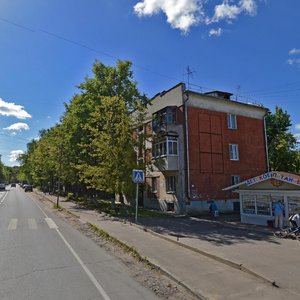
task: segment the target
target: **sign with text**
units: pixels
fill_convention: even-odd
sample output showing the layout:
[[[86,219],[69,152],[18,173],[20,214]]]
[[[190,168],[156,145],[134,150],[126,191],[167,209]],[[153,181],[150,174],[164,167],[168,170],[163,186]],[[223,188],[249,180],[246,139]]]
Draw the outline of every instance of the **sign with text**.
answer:
[[[272,171],[274,172],[269,172],[259,176],[246,180],[246,185],[249,186],[253,185],[260,182],[270,179],[272,180],[276,180],[288,183],[295,185],[300,186],[300,177],[296,175],[292,174],[276,172],[277,171]]]

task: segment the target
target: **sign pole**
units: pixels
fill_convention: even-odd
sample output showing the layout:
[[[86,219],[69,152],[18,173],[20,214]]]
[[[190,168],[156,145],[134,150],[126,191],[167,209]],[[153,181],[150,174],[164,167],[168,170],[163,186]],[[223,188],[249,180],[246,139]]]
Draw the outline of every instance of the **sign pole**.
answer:
[[[138,185],[139,185],[137,182],[136,187],[136,204],[135,219],[135,223],[137,223],[138,217]]]
[[[134,183],[136,183],[136,197],[135,202],[136,200],[135,218],[135,222],[137,223],[138,217],[138,205],[139,187],[139,183],[143,183],[144,181],[144,174],[143,170],[133,170],[132,177]]]

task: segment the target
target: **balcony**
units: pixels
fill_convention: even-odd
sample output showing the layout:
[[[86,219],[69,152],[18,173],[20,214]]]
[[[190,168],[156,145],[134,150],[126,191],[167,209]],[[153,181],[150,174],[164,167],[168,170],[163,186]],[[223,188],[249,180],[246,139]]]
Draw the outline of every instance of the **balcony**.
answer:
[[[160,171],[164,171],[169,170],[169,171],[174,170],[174,171],[179,170],[179,165],[178,142],[178,138],[174,136],[166,136],[162,138],[153,142],[152,147],[152,157],[153,163]]]

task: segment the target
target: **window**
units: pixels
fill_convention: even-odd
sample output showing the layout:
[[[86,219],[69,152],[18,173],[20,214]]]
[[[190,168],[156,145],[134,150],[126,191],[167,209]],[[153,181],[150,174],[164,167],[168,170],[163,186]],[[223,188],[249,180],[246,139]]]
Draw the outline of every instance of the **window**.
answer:
[[[294,197],[290,196],[289,196],[288,199],[288,205],[289,213],[293,213],[294,214],[299,213],[300,215],[300,197],[298,196],[299,197],[293,196]]]
[[[257,215],[265,215],[270,216],[271,214],[272,209],[270,198],[268,195],[257,195],[256,199]]]
[[[155,142],[152,145],[152,156],[153,158],[158,157],[160,157],[168,155],[173,156],[177,156],[178,154],[178,141],[177,137],[167,137],[162,140]]]
[[[166,122],[169,126],[171,124],[175,124],[176,122],[176,108],[172,107],[167,107],[166,114]]]
[[[230,160],[239,160],[239,156],[238,145],[236,144],[229,144],[229,152]]]
[[[255,214],[255,196],[253,195],[242,195],[242,210],[244,214]]]
[[[151,189],[152,193],[157,193],[157,177],[152,177],[152,184]]]
[[[168,145],[168,155],[178,155],[178,142],[176,137],[167,137]]]
[[[229,129],[237,129],[236,115],[232,114],[228,114],[227,116],[228,126]]]
[[[166,125],[176,124],[176,107],[167,107],[157,112],[152,115],[152,125],[153,131],[157,133],[158,132],[167,130],[166,129]]]
[[[239,183],[240,183],[240,176],[238,175],[232,175],[231,178],[231,185],[235,185]]]
[[[166,177],[166,192],[171,193],[177,192],[176,191],[176,177],[174,176],[170,176]]]

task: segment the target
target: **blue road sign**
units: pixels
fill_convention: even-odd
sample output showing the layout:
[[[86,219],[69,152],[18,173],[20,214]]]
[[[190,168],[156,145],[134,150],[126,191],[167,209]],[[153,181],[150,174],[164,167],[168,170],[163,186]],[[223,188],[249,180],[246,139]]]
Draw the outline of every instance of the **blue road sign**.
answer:
[[[133,182],[136,183],[143,183],[144,181],[144,174],[143,170],[133,170]]]

